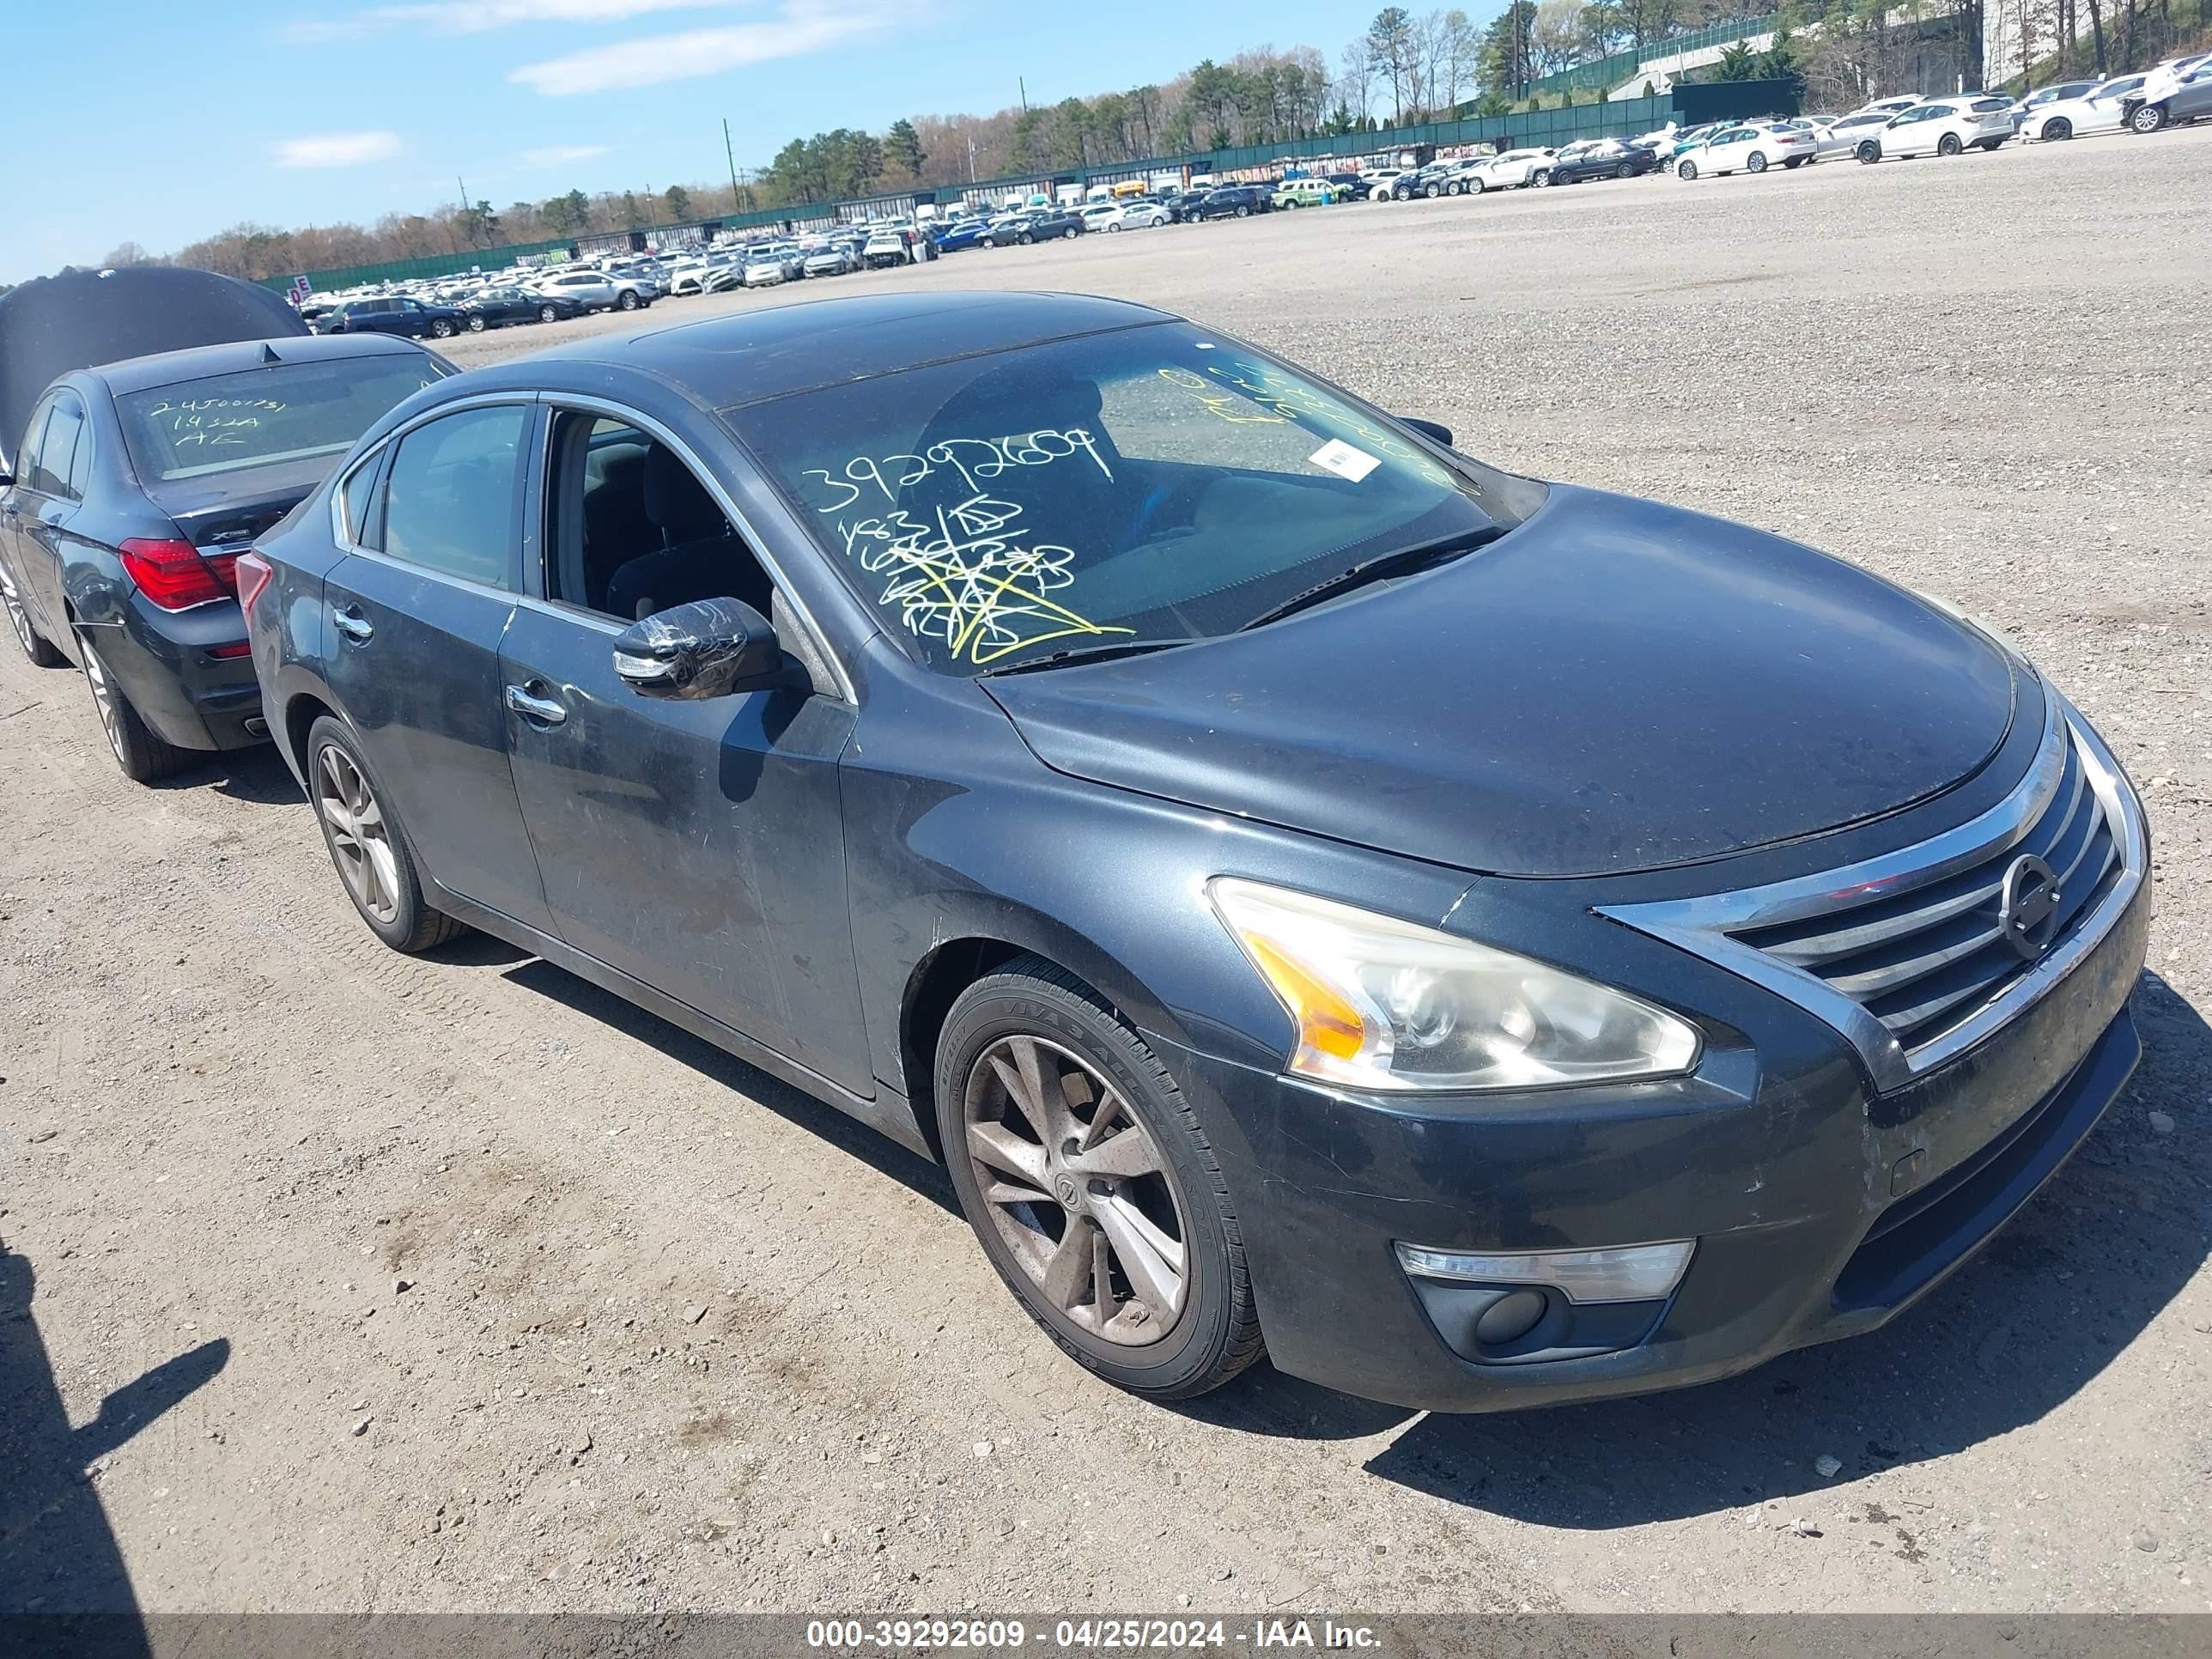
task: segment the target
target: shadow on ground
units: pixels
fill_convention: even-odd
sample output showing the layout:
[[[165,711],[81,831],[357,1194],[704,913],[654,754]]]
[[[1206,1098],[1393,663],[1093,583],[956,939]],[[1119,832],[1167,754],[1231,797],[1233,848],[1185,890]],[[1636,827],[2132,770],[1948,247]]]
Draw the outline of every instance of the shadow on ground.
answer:
[[[0,1619],[28,1614],[40,1638],[73,1653],[124,1656],[147,1650],[135,1593],[94,1481],[96,1464],[222,1370],[230,1346],[220,1338],[181,1353],[106,1395],[92,1421],[72,1429],[34,1310],[35,1275],[30,1261],[0,1246]],[[73,1615],[99,1615],[74,1626],[64,1621]]]

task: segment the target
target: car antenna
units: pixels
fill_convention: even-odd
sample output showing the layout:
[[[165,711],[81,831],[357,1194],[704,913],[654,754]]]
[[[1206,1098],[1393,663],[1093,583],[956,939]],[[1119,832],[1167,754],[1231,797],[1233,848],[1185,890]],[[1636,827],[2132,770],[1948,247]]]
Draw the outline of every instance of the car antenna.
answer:
[[[263,342],[261,349],[261,361],[265,364],[277,364],[283,361],[270,343]]]

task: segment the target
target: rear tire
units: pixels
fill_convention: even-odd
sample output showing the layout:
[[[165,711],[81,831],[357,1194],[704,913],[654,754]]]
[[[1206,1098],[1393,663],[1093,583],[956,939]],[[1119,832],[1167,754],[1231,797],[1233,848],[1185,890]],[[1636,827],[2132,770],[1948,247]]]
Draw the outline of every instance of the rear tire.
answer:
[[[1632,176],[1634,169],[1631,163],[1624,162],[1615,167],[1612,177],[1618,180],[1625,180]]]
[[[146,724],[112,678],[95,648],[89,633],[80,630],[78,636],[82,666],[89,691],[112,750],[125,775],[140,783],[152,783],[177,773],[199,758],[197,751],[179,748],[158,737]]]
[[[1954,157],[1961,154],[1965,145],[1956,133],[1945,133],[1939,139],[1937,155],[1945,157]]]
[[[1761,174],[1768,168],[1768,160],[1762,152],[1753,152],[1747,160],[1747,170],[1753,174]]]
[[[1794,170],[1799,168],[1810,158],[1801,157],[1785,159],[1784,165],[1785,170]]]
[[[1078,1364],[1121,1389],[1155,1401],[1188,1398],[1219,1386],[1261,1357],[1265,1349],[1238,1226],[1218,1159],[1186,1097],[1144,1041],[1081,981],[1036,957],[1021,957],[963,993],[948,1014],[933,1065],[937,1122],[948,1175],[986,1255],[1029,1316]],[[1128,1270],[1133,1260],[1150,1274],[1145,1295]],[[1037,1097],[1042,1127],[1032,1121],[1024,1095]],[[1164,1243],[1181,1265],[1151,1248]]]
[[[1881,152],[1879,144],[1873,140],[1861,142],[1856,152],[1856,159],[1863,164],[1869,165],[1878,162],[1881,158]]]
[[[412,955],[436,947],[464,932],[464,924],[429,906],[411,848],[380,783],[357,747],[349,727],[334,716],[322,715],[311,725],[305,750],[309,795],[329,853],[347,895],[372,932],[392,949]]]
[[[15,636],[32,665],[44,668],[59,665],[64,659],[60,651],[40,634],[23,607],[15,585],[3,568],[0,568],[0,608],[4,608]]]

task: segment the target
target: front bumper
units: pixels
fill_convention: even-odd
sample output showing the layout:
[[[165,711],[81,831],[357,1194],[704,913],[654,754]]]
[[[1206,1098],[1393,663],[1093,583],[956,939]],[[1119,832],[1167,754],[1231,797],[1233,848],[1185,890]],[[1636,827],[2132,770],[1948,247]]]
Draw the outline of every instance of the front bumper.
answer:
[[[1206,1111],[1237,1211],[1272,1358],[1280,1369],[1343,1391],[1418,1408],[1480,1412],[1632,1395],[1718,1379],[1793,1349],[1875,1329],[1924,1295],[1977,1251],[2078,1146],[2124,1085],[2141,1052],[2126,1002],[2145,957],[2149,910],[2148,882],[2098,944],[2050,994],[1964,1055],[1888,1094],[1874,1096],[1840,1041],[1832,1060],[1767,1075],[1750,1048],[1712,1051],[1692,1079],[1458,1103],[1346,1097],[1186,1049],[1163,1055]],[[1440,1335],[1438,1306],[1400,1266],[1397,1244],[1478,1253],[1588,1249],[1690,1238],[1698,1247],[1672,1297],[1649,1308],[1616,1351],[1529,1363],[1466,1358]]]
[[[258,683],[251,656],[216,657],[213,649],[245,642],[245,622],[234,602],[211,603],[179,612],[164,611],[133,592],[114,622],[99,626],[100,653],[112,677],[154,734],[174,746],[198,750],[228,750],[267,740]]]

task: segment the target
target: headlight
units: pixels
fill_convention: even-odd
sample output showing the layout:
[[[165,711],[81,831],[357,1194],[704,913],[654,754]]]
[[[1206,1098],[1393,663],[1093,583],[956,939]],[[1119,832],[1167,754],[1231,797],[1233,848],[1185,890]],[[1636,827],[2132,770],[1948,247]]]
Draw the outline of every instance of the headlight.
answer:
[[[1701,1047],[1697,1030],[1657,1006],[1516,954],[1337,902],[1238,878],[1217,878],[1207,890],[1220,918],[1294,1019],[1297,1033],[1287,1070],[1355,1090],[1487,1091],[1677,1075],[1693,1069]]]

